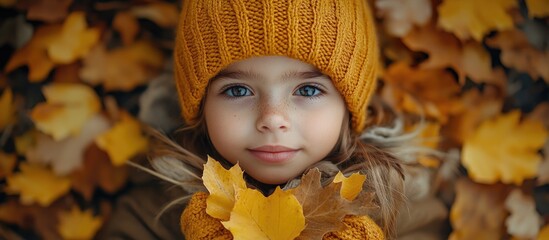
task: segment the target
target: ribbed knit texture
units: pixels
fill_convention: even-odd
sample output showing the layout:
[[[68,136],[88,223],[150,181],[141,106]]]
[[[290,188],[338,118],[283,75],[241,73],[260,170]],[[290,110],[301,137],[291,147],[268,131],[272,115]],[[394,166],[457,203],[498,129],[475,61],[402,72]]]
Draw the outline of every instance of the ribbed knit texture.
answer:
[[[181,229],[186,239],[193,240],[208,240],[213,239],[218,240],[233,239],[232,234],[228,230],[224,228],[220,221],[210,216],[206,212],[206,201],[208,194],[204,192],[198,192],[193,195],[189,203],[181,216]],[[340,231],[329,232],[323,236],[323,240],[355,240],[359,239],[364,240],[378,240],[385,239],[382,231],[378,225],[373,220],[366,216],[347,216],[344,220],[345,228]]]
[[[366,0],[188,0],[184,0],[176,39],[174,55],[175,73],[184,118],[188,124],[196,121],[202,99],[204,97],[209,80],[227,66],[237,61],[256,56],[282,55],[297,59],[316,66],[319,70],[330,77],[336,87],[343,96],[348,108],[352,115],[352,127],[355,132],[360,132],[365,128],[366,106],[375,87],[378,53],[374,23]]]

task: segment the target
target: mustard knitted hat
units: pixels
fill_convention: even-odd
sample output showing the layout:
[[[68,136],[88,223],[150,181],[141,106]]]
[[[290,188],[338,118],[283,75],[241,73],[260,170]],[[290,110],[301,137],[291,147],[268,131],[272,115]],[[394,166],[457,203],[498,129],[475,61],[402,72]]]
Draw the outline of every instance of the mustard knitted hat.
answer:
[[[351,114],[352,127],[355,132],[364,130],[366,119],[366,106],[375,88],[376,78],[376,71],[378,67],[378,50],[374,22],[366,0],[184,0],[178,28],[174,52],[175,76],[184,118],[187,123],[193,123],[197,119],[201,101],[205,94],[209,81],[223,69],[234,62],[256,56],[280,55],[294,58],[313,65],[323,73],[330,77],[335,86],[342,95]]]

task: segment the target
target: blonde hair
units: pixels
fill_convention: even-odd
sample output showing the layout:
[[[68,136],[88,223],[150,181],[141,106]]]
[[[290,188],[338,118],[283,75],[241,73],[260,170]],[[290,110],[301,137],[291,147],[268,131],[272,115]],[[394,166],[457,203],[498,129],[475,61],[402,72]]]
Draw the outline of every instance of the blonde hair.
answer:
[[[377,221],[389,239],[395,237],[397,216],[404,199],[404,176],[400,160],[392,154],[390,149],[402,143],[407,138],[395,138],[393,142],[390,138],[367,134],[358,135],[352,131],[348,116],[342,129],[338,143],[327,157],[309,168],[318,168],[322,174],[323,184],[328,184],[339,171],[345,174],[355,172],[360,172],[368,176],[364,186],[364,190],[375,193],[375,203],[379,206],[378,211],[371,213],[371,217]],[[186,126],[177,131],[172,139],[154,130],[149,131],[154,144],[149,154],[153,168],[162,175],[160,177],[182,187],[188,194],[173,202],[170,206],[179,202],[183,202],[195,192],[205,190],[201,180],[201,174],[208,155],[220,161],[224,166],[229,167],[230,163],[217,153],[209,140],[203,114],[200,112],[200,118],[194,125]],[[385,119],[384,115],[388,113],[394,117],[393,113],[387,106],[374,106],[371,110],[373,119]],[[382,127],[376,124],[384,124],[383,120],[371,121],[372,126],[366,132],[375,133],[377,129],[390,127],[399,118],[395,118]],[[248,177],[247,180],[248,184],[265,192],[272,187],[258,182]],[[284,188],[293,188],[300,182],[299,176],[285,184]]]

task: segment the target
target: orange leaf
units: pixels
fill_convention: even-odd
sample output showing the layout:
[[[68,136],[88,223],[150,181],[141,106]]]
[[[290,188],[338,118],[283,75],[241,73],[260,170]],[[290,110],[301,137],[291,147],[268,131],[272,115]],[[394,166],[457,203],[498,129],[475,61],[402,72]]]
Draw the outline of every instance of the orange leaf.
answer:
[[[68,14],[68,9],[71,4],[74,0],[57,0],[53,1],[43,0],[23,0],[18,3],[18,7],[27,9],[27,19],[32,20],[36,20],[48,22],[56,22],[64,19]]]
[[[40,206],[48,206],[55,200],[69,191],[71,183],[69,179],[62,177],[55,176],[52,171],[41,166],[25,163],[20,164],[21,172],[7,177],[7,187],[6,192],[12,194],[20,194],[20,202],[27,205],[37,202]]]
[[[120,34],[124,45],[129,45],[134,42],[134,40],[140,29],[139,24],[136,18],[131,13],[127,12],[118,12],[114,18],[113,23],[113,28],[117,30]]]
[[[13,170],[15,168],[17,157],[16,159],[16,155],[12,154],[7,154],[1,151],[0,152],[0,179],[2,179],[7,176],[11,175]]]
[[[46,50],[47,48],[55,38],[61,31],[61,25],[47,25],[37,29],[31,40],[22,48],[15,52],[11,57],[5,68],[5,72],[10,72],[23,65],[28,65],[29,69],[29,82],[38,82],[43,81],[54,67],[54,62],[49,57]]]
[[[519,123],[520,111],[514,111],[500,116],[495,119],[486,121],[481,124],[474,134],[465,141],[462,152],[462,163],[467,169],[470,177],[475,181],[482,183],[495,183],[499,181],[506,183],[513,183],[519,185],[526,179],[535,177],[542,158],[536,153],[543,145],[549,135],[547,131],[540,122],[534,121],[530,121]],[[493,143],[496,139],[497,144]]]
[[[0,130],[2,130],[7,126],[11,124],[15,121],[15,109],[12,92],[10,88],[6,88],[0,97]]]
[[[453,228],[453,231],[449,237],[452,240],[461,240],[474,239],[497,240],[502,239],[503,223],[506,216],[506,212],[504,208],[504,199],[507,192],[506,188],[501,185],[491,185],[491,186],[476,184],[462,178],[456,182],[456,197],[451,209],[450,216],[450,221]]]
[[[78,207],[73,207],[70,212],[61,212],[59,215],[59,223],[58,230],[61,236],[65,239],[93,239],[96,233],[102,225],[102,218],[94,217],[90,209],[82,212]]]
[[[340,190],[340,194],[343,198],[348,200],[349,201],[353,201],[359,194],[362,190],[363,188],[363,184],[366,180],[366,176],[359,173],[354,173],[350,176],[349,177],[345,177],[341,172],[338,172],[333,181],[335,183],[342,183]]]
[[[517,0],[498,0],[488,1],[466,0],[446,0],[438,6],[439,19],[438,17],[438,25],[447,31],[452,32],[458,37],[463,40],[472,38],[480,42],[487,33],[492,30],[503,30],[513,28],[513,22],[512,18],[507,12],[507,10],[517,6]]]

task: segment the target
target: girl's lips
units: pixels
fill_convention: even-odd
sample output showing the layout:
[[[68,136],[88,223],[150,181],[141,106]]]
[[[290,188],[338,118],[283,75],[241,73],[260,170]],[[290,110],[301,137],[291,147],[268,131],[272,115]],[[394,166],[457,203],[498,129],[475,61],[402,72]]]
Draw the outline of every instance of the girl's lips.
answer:
[[[262,146],[257,148],[249,149],[250,153],[260,160],[269,163],[282,163],[287,161],[293,157],[299,150],[281,146]]]

